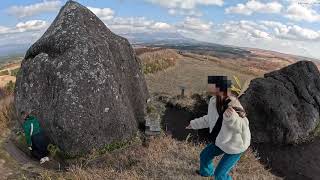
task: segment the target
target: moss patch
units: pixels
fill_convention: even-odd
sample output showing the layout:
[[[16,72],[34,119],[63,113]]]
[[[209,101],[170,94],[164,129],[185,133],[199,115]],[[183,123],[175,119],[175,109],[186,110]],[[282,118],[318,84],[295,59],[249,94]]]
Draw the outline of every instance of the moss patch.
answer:
[[[319,137],[320,135],[320,120],[319,120],[317,125],[313,132],[313,135]]]
[[[70,153],[61,151],[57,146],[53,145],[50,146],[52,147],[47,147],[51,149],[49,149],[50,155],[52,152],[56,158],[65,160],[69,161],[68,160],[74,161],[72,160],[90,159],[104,154],[107,153],[126,148],[132,145],[141,143],[141,139],[140,134],[137,134],[137,135],[127,140],[117,141],[113,141],[112,143],[108,144],[107,144],[101,148],[97,149],[93,149],[89,152],[81,152],[77,154]]]

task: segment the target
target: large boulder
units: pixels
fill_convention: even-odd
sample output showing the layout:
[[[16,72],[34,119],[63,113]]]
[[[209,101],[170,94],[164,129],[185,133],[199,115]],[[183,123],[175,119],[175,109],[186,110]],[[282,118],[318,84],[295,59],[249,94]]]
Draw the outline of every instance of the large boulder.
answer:
[[[279,70],[268,73],[264,75],[264,78],[259,78],[252,80],[249,87],[240,98],[241,103],[248,113],[248,118],[250,122],[250,127],[252,134],[252,138],[253,142],[260,143],[289,144],[296,144],[313,139],[315,128],[319,127],[320,119],[320,75],[319,71],[313,62],[309,61],[301,61],[290,65]]]
[[[139,125],[144,123],[144,109],[149,96],[146,84],[139,61],[127,39],[112,33],[98,17],[85,7],[73,1],[69,1],[62,8],[52,24],[40,39],[28,49],[22,64],[20,74],[17,78],[15,93],[15,103],[17,111],[33,111],[36,117],[40,119],[42,125],[53,142],[58,145],[63,151],[73,155],[88,151],[94,148],[101,148],[113,142],[125,140],[135,135]]]

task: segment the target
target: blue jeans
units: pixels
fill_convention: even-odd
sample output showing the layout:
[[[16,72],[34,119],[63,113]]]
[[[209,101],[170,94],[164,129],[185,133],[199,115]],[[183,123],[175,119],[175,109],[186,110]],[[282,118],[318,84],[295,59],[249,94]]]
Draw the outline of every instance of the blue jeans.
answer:
[[[200,174],[203,176],[215,176],[215,180],[232,180],[231,176],[228,174],[233,167],[238,161],[240,158],[242,153],[236,154],[228,154],[223,152],[220,148],[213,144],[209,144],[201,153],[200,156]],[[212,161],[216,155],[217,156],[218,156],[222,154],[224,154],[217,167],[216,169],[214,166]]]

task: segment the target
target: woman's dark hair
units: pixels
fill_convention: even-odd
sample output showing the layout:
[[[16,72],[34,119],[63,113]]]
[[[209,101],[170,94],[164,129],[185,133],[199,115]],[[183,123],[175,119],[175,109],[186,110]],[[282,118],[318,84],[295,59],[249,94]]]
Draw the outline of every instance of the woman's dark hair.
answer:
[[[227,97],[227,91],[223,91],[223,94],[225,98],[223,100],[223,97],[219,95],[216,96],[216,107],[219,114],[223,112],[223,104],[225,100]]]

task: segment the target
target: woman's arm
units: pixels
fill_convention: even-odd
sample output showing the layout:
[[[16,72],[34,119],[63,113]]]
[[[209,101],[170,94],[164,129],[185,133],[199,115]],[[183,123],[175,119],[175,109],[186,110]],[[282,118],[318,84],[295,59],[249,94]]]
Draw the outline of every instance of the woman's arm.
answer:
[[[209,118],[208,114],[202,117],[198,118],[197,118],[191,121],[190,122],[189,127],[188,125],[187,129],[198,129],[209,128]],[[214,96],[210,98],[209,105],[208,109],[212,109],[214,111],[208,111],[208,113],[216,113],[216,97]]]
[[[25,123],[24,122],[23,127],[25,134],[27,144],[30,148],[32,145],[31,134],[33,130],[32,128],[33,128],[30,123]]]
[[[238,113],[232,108],[228,108],[230,109],[229,113],[230,112],[229,116],[224,113],[223,116],[223,120],[225,125],[235,131],[241,133],[243,124],[246,122],[246,121],[243,119],[247,117],[240,117]]]
[[[199,129],[208,128],[209,126],[209,124],[208,115],[206,115],[204,116],[199,118],[193,119],[195,120],[190,121],[190,127],[193,129]]]

